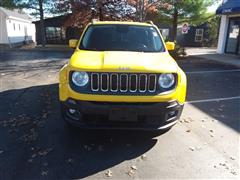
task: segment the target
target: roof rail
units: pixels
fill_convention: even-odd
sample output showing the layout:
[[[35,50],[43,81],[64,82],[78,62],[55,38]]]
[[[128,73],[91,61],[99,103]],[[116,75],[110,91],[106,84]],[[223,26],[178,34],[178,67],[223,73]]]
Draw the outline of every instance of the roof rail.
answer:
[[[93,19],[92,18],[91,23],[94,23],[100,20],[97,19]]]
[[[150,20],[148,21],[145,22],[152,25],[154,25],[154,23]]]

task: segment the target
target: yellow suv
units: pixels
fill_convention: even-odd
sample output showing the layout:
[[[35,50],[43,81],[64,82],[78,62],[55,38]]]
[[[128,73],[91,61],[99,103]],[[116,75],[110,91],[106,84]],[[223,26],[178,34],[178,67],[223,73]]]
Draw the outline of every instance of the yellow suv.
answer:
[[[125,22],[91,22],[85,29],[79,41],[77,40],[69,40],[69,46],[76,49],[70,60],[60,71],[59,95],[61,106],[62,115],[68,124],[75,125],[84,128],[93,128],[134,129],[157,130],[168,129],[173,126],[181,115],[186,95],[186,77],[184,73],[178,66],[174,59],[169,55],[168,50],[174,50],[174,43],[170,42],[164,43],[163,39],[157,27],[151,23]]]

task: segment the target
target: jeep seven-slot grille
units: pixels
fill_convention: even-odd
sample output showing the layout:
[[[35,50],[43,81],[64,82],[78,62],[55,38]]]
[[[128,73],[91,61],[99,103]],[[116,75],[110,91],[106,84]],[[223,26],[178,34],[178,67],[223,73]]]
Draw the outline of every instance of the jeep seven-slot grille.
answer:
[[[159,77],[155,74],[136,74],[116,73],[91,73],[90,77],[91,83],[91,91],[98,92],[122,92],[120,93],[129,92],[138,92],[142,93],[147,92],[156,92],[157,88],[157,77]]]

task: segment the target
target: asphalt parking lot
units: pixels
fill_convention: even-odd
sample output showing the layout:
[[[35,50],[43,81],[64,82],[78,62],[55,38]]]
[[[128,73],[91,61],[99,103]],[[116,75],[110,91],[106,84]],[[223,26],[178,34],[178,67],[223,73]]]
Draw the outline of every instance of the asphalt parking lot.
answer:
[[[58,71],[69,58],[71,54],[70,52],[30,51],[7,51],[0,53],[0,179],[77,179],[81,178],[92,179],[152,179],[195,178],[240,178],[240,167],[239,163],[240,141],[239,137],[240,129],[240,70],[236,67],[212,62],[194,57],[189,57],[177,62],[187,74],[188,84],[187,101],[181,119],[170,131],[153,138],[149,133],[122,131],[84,131],[76,130],[72,131],[67,128],[61,118],[58,101]]]

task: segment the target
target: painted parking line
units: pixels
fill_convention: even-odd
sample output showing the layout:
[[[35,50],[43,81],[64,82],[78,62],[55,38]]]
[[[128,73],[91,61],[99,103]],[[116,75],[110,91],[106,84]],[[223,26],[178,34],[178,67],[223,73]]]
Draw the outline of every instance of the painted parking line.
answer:
[[[240,99],[240,96],[237,96],[233,97],[221,98],[207,99],[201,100],[187,101],[186,104],[193,104],[197,103],[210,102],[215,102],[222,101],[233,100]]]
[[[194,74],[209,73],[221,73],[236,72],[240,72],[240,69],[234,69],[230,70],[220,70],[206,71],[190,71],[184,72],[187,74]]]

